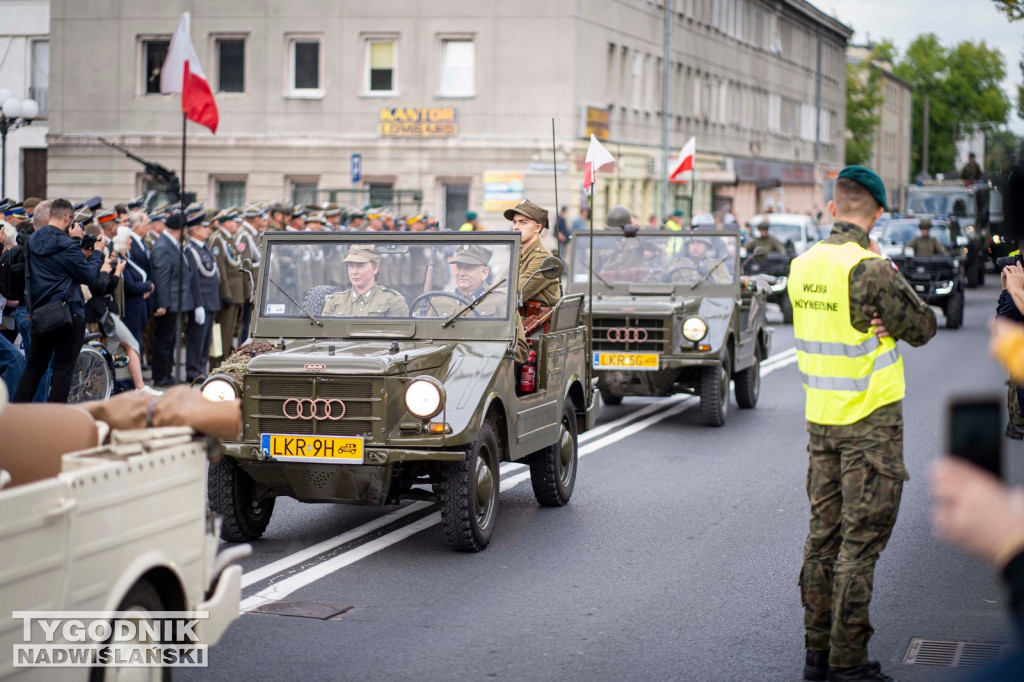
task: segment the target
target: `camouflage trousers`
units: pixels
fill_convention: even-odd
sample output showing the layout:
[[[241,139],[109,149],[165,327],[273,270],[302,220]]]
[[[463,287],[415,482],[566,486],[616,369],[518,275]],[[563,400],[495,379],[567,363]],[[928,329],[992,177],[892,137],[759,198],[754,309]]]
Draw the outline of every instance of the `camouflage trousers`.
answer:
[[[1011,435],[1011,432],[1019,433],[1024,432],[1024,415],[1021,410],[1020,391],[1021,387],[1013,382],[1008,380],[1006,383],[1008,387],[1007,402],[1008,414],[1008,420],[1007,435]]]
[[[890,537],[897,517],[904,480],[908,478],[902,462],[902,424],[871,425],[869,419],[850,426],[830,427],[814,426],[810,434],[807,491],[811,509],[811,518],[800,577],[801,597],[805,612],[806,649],[830,652],[829,662],[832,667],[855,667],[868,663],[867,646],[873,632],[868,613],[873,591],[874,566]]]

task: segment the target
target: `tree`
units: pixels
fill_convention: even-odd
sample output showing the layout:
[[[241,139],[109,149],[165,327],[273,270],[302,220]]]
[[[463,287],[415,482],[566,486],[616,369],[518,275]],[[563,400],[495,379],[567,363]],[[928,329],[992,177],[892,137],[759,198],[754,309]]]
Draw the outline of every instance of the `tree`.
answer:
[[[882,102],[879,71],[869,60],[858,63],[847,63],[846,97],[847,101],[846,116],[847,133],[845,148],[845,164],[850,165],[869,165],[875,141],[875,132],[880,121],[879,106]]]
[[[1021,140],[1010,130],[994,130],[986,134],[985,171],[1005,175],[1013,165],[1017,149]]]
[[[935,34],[924,34],[913,40],[895,69],[896,74],[913,86],[913,115],[912,176],[921,172],[921,150],[923,130],[924,97],[929,97],[929,167],[925,170],[931,174],[955,171],[955,139],[961,125],[967,123],[985,123],[988,127],[997,128],[1005,124],[1010,110],[1010,102],[999,86],[1005,75],[1004,61],[998,50],[989,48],[984,41],[978,43],[964,41],[949,49],[942,46]]]
[[[1006,15],[1009,21],[1013,22],[1024,19],[1024,2],[1021,0],[993,0],[998,10]]]

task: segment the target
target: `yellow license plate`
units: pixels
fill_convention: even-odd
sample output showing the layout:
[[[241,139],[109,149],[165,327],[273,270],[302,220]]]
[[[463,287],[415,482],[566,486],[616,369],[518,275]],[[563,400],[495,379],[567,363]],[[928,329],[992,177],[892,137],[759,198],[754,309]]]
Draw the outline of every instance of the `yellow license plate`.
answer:
[[[593,356],[593,369],[625,369],[645,371],[659,370],[659,355],[655,353],[621,353],[595,352]]]
[[[261,449],[266,456],[278,461],[312,461],[345,464],[362,464],[364,460],[364,447],[363,439],[359,437],[308,436],[279,434],[261,434]]]

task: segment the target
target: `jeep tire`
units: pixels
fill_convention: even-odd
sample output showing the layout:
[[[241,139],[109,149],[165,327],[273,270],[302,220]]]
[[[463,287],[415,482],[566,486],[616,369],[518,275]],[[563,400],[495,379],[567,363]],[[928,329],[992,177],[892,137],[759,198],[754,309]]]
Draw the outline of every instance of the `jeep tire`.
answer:
[[[600,391],[601,399],[604,404],[608,406],[616,406],[621,404],[624,396],[613,394],[607,391]]]
[[[946,320],[946,329],[957,329],[961,327],[963,322],[964,294],[963,290],[958,290],[949,296],[943,309]]]
[[[754,363],[746,369],[736,373],[734,379],[736,400],[740,408],[749,409],[755,407],[758,401],[760,386],[760,348],[756,348],[754,354]]]
[[[442,529],[448,544],[458,551],[479,552],[486,548],[492,536],[497,517],[500,486],[499,464],[501,457],[494,427],[490,421],[485,420],[475,442],[470,446],[465,460],[449,463],[443,471],[441,481],[435,484],[434,488],[440,507]]]
[[[532,486],[538,503],[548,507],[561,507],[568,503],[574,488],[578,459],[578,443],[576,414],[572,402],[566,399],[559,427],[559,441],[531,455],[529,462]]]
[[[729,384],[731,376],[731,363],[728,351],[723,354],[721,362],[716,366],[702,368],[700,378],[700,411],[702,424],[719,427],[725,424],[728,410],[729,390]]]
[[[208,476],[208,501],[210,509],[222,516],[221,537],[227,542],[243,542],[259,538],[265,531],[272,515],[276,499],[269,495],[257,501],[255,490],[256,485],[252,478],[232,458],[223,457],[219,463],[209,465]]]

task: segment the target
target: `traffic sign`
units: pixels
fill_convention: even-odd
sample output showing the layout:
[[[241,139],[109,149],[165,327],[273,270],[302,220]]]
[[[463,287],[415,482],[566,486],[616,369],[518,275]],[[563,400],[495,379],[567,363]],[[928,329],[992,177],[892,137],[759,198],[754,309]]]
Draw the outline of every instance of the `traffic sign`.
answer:
[[[352,154],[350,159],[351,181],[353,184],[361,182],[361,174],[362,156],[358,153]]]

